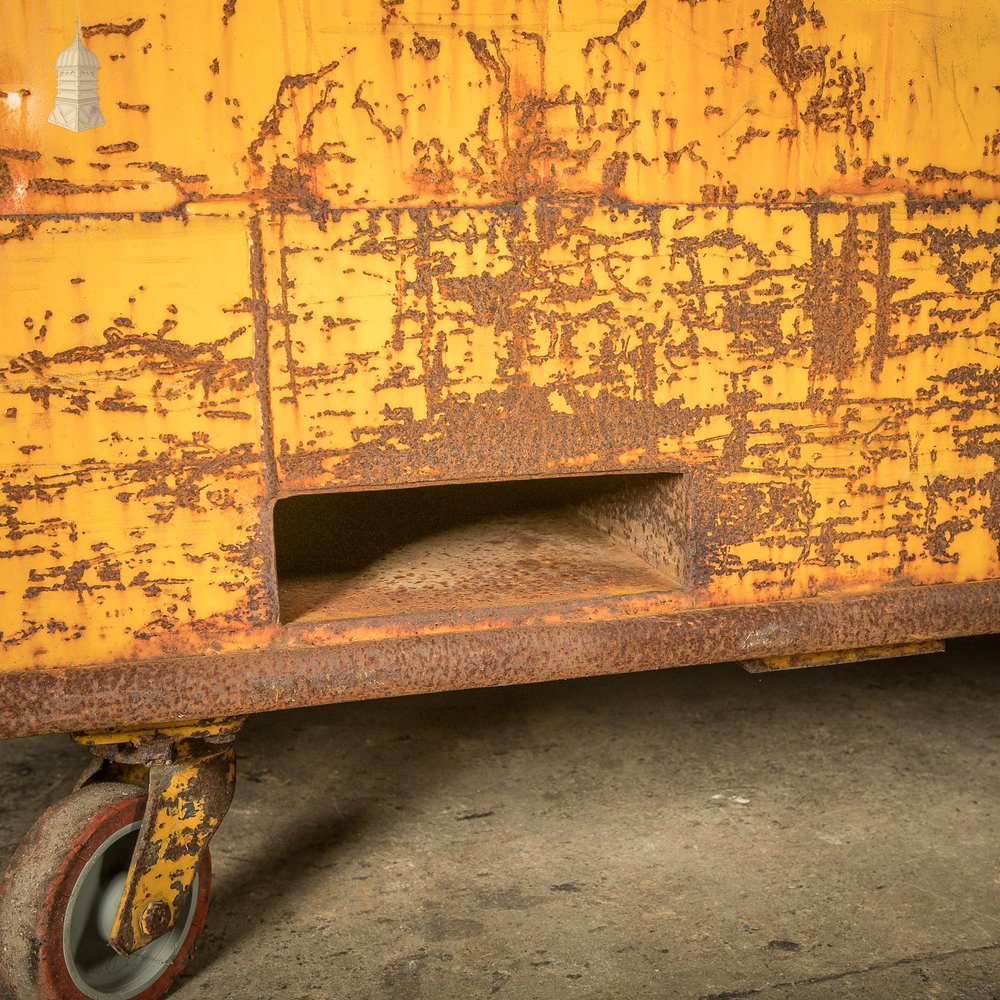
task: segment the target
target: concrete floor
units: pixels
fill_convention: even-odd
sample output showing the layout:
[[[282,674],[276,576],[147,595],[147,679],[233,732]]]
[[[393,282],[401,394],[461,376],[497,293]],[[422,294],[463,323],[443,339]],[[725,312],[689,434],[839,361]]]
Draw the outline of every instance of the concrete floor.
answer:
[[[1000,641],[955,641],[944,655],[755,677],[729,664],[540,686],[413,698],[279,714],[251,720],[241,744],[241,784],[214,850],[217,889],[209,926],[175,1000],[358,998],[706,998],[1000,998],[1000,670]],[[68,790],[86,755],[61,737],[0,744],[0,865],[45,804]]]

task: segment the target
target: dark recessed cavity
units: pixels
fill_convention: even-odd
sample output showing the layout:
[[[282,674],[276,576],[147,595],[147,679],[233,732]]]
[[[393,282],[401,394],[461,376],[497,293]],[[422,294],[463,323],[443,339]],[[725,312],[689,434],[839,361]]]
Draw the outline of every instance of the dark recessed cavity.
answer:
[[[649,473],[588,476],[300,495],[277,501],[273,513],[281,621],[306,623],[429,614],[451,617],[485,609],[561,603],[677,588],[686,575],[687,505],[684,477],[679,474]]]

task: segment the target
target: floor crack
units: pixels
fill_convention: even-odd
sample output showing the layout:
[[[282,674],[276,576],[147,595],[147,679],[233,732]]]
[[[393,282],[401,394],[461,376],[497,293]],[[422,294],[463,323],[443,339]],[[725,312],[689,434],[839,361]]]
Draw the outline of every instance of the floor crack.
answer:
[[[906,957],[861,968],[841,971],[799,980],[774,983],[764,986],[704,995],[698,1000],[738,1000],[759,995],[772,990],[781,990],[839,980],[853,976],[885,971],[918,963],[939,961],[960,956],[978,954],[1000,949],[1000,941],[987,945],[929,954]]]

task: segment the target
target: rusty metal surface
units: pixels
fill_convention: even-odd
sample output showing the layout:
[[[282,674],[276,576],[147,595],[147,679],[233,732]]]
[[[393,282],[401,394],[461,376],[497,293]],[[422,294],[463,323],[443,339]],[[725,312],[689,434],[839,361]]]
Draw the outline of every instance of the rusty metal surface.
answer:
[[[281,588],[282,615],[286,621],[301,624],[420,614],[450,617],[471,609],[489,609],[505,616],[510,609],[537,603],[539,594],[545,594],[549,605],[560,601],[585,603],[600,597],[668,591],[680,585],[668,575],[654,570],[646,561],[578,519],[557,513],[548,512],[498,518],[452,529],[397,548],[359,572],[291,580]]]
[[[235,749],[233,745],[192,748],[181,743],[179,758],[169,763],[154,763],[150,768],[148,803],[136,847],[112,930],[110,944],[121,955],[130,955],[160,937],[172,927],[188,900],[197,870],[213,836],[229,808],[235,788]]]
[[[136,768],[145,771],[143,783],[148,792],[140,831],[111,931],[110,944],[120,955],[129,956],[171,929],[186,904],[196,875],[211,840],[225,816],[233,797],[236,773],[234,740],[243,720],[222,720],[193,726],[164,727],[151,730],[80,734],[74,738],[91,748],[99,764],[98,773],[86,776],[88,784],[103,778],[116,781]]]
[[[124,725],[129,676],[138,719],[190,717],[295,703],[299,663],[342,664],[355,680],[303,681],[307,701],[532,676],[499,657],[483,670],[433,663],[421,677],[422,650],[479,649],[466,614],[386,617],[340,625],[336,606],[307,633],[281,625],[272,533],[272,504],[287,493],[627,471],[683,474],[682,596],[671,586],[645,599],[538,591],[535,611],[478,617],[499,649],[519,636],[567,675],[586,636],[602,635],[603,671],[617,668],[611,635],[623,636],[623,666],[656,664],[629,639],[696,607],[713,622],[685,658],[738,656],[737,622],[784,613],[793,642],[777,653],[878,644],[832,637],[857,626],[770,605],[812,597],[838,615],[910,592],[920,598],[878,642],[1000,628],[1000,613],[973,596],[1000,573],[997,340],[1000,281],[999,17],[966,0],[768,0],[757,7],[683,2],[395,0],[377,5],[244,0],[218,7],[94,0],[83,35],[102,63],[98,84],[108,126],[79,136],[47,125],[53,61],[76,10],[65,0],[5,8],[0,63],[0,454],[0,678],[7,691],[24,693],[36,728],[79,716]],[[31,731],[7,698],[0,705],[12,732]],[[599,669],[585,652],[579,670]]]
[[[835,650],[799,653],[761,658],[742,662],[741,666],[749,673],[766,673],[785,670],[807,668],[816,666],[837,665],[875,660],[944,652],[946,644],[941,640],[925,640],[910,643],[842,650]]]
[[[251,193],[265,205],[320,215],[332,208],[510,204],[534,196],[581,192],[634,203],[761,202],[812,201],[831,194],[996,197],[998,170],[993,67],[998,39],[995,12],[969,0],[825,0],[768,0],[755,8],[661,0],[580,0],[571,7],[560,0],[399,0],[331,6],[304,0],[238,0],[232,10],[136,0],[93,0],[81,34],[102,63],[98,84],[108,125],[80,142],[44,127],[54,89],[52,63],[68,37],[77,10],[71,0],[42,0],[5,10],[4,83],[4,207],[19,214],[160,211]]]
[[[178,744],[189,744],[187,754],[198,743],[227,744],[233,741],[246,721],[241,717],[228,717],[208,718],[203,717],[196,722],[184,725],[155,726],[142,728],[116,727],[114,731],[103,730],[77,732],[73,734],[74,741],[91,749],[94,754],[101,759],[147,767],[154,763],[173,760],[179,756]]]
[[[291,707],[423,692],[538,681],[729,660],[738,661],[825,647],[838,650],[995,632],[1000,581],[973,584],[890,588],[874,593],[833,598],[690,610],[647,618],[628,618],[541,627],[502,628],[420,635],[396,640],[370,640],[272,649],[268,651],[63,669],[0,672],[0,738],[73,729],[80,724],[95,728],[129,727],[138,723],[211,717],[224,709],[251,713]]]

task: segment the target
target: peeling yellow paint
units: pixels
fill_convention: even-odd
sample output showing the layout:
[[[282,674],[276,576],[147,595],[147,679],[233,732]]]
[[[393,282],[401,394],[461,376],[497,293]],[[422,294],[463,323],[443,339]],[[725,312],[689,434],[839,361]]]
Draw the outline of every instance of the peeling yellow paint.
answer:
[[[886,586],[974,581],[999,575],[997,334],[1000,317],[1000,91],[1000,19],[969,1],[766,0],[759,5],[597,2],[404,0],[400,3],[319,5],[240,0],[232,15],[175,3],[147,13],[118,0],[90,4],[85,38],[102,63],[99,84],[107,127],[77,135],[47,125],[55,59],[75,10],[67,0],[46,0],[5,10],[0,72],[0,466],[0,667],[66,666],[282,643],[271,559],[270,504],[285,493],[620,470],[685,472],[693,482],[690,527],[699,547],[684,603],[706,607]],[[392,626],[358,624],[359,633],[392,634]],[[672,593],[645,608],[677,606]]]

